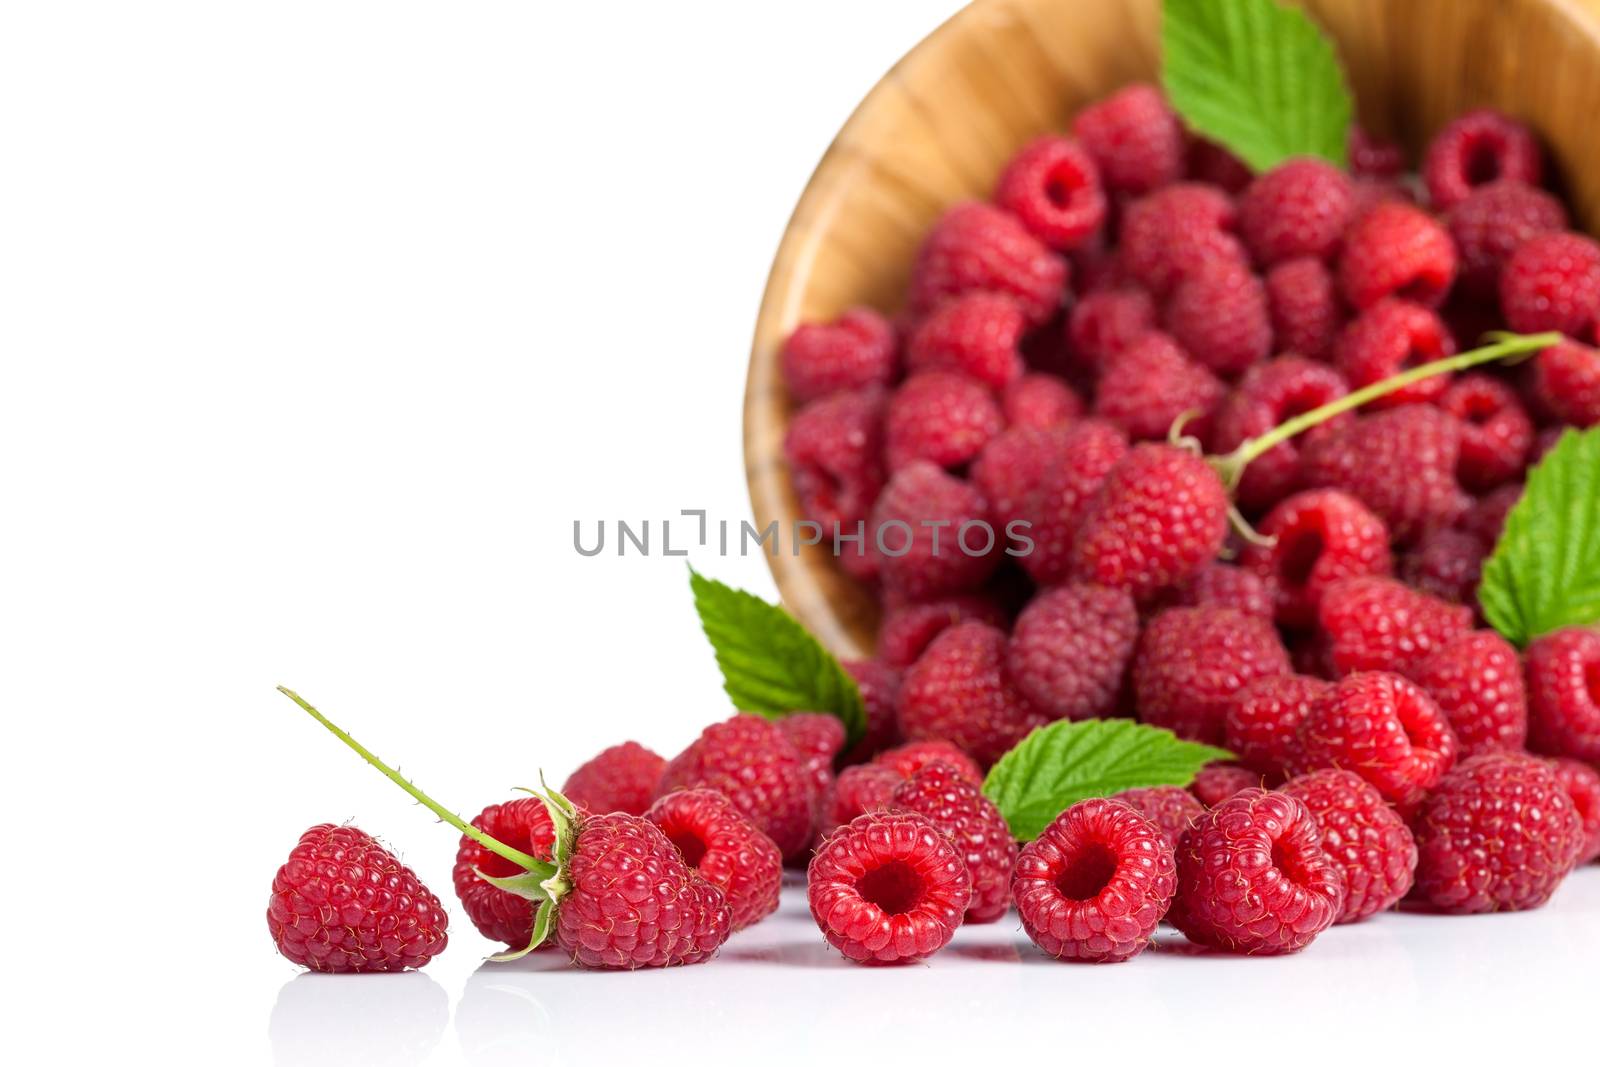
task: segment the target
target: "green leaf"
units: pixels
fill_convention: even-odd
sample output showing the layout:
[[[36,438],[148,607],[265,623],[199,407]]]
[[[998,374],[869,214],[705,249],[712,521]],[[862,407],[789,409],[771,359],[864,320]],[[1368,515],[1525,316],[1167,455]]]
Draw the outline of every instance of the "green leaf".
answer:
[[[1112,795],[1127,789],[1162,785],[1187,786],[1201,767],[1210,762],[1234,758],[1224,749],[1178,739],[1171,731],[1120,719],[1061,721],[1034,730],[990,769],[981,791],[997,805],[1017,839],[1032,840],[1067,807],[1087,798]]]
[[[1342,167],[1346,162],[1348,128],[1352,118],[1352,100],[1334,46],[1305,13],[1269,0],[1163,0],[1161,80],[1171,103],[1191,129],[1225,146],[1259,173],[1295,156],[1318,156]]]
[[[737,708],[775,719],[796,711],[817,711],[831,714],[841,719],[852,743],[865,733],[866,713],[858,686],[839,661],[787,612],[751,594],[701,575],[690,567],[690,581],[703,630],[714,648],[726,691]]]
[[[1503,533],[1483,571],[1478,597],[1489,623],[1506,638],[1520,646],[1541,635],[1568,626],[1590,625],[1600,622],[1600,426],[1585,431],[1569,430],[1528,476],[1525,491],[1507,517]]]

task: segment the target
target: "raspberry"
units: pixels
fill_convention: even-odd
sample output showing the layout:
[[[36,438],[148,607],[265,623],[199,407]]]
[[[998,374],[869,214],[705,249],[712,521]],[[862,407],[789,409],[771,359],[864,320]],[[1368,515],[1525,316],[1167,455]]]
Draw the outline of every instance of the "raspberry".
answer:
[[[1156,786],[1126,790],[1114,795],[1111,799],[1122,801],[1144,815],[1157,825],[1168,845],[1175,851],[1182,835],[1205,810],[1205,806],[1189,791],[1175,786]]]
[[[1442,777],[1455,761],[1458,743],[1442,710],[1420,687],[1398,675],[1380,671],[1355,673],[1338,681],[1330,693],[1312,705],[1303,721],[1295,747],[1293,771],[1300,773],[1327,768],[1348,769],[1372,784],[1387,801],[1404,809],[1414,806]]]
[[[895,710],[900,680],[899,670],[880,660],[843,660],[842,665],[856,682],[864,703],[866,715],[866,729],[864,734],[841,758],[846,764],[863,762],[897,743],[899,739]],[[883,643],[880,632],[880,649]]]
[[[1046,427],[1060,425],[1082,414],[1084,410],[1084,402],[1064,381],[1051,375],[1042,373],[1028,373],[1013,381],[1002,394],[1002,409],[1007,425],[1013,427]]]
[[[741,930],[770,914],[777,909],[782,875],[782,857],[773,841],[737,810],[723,793],[709,789],[691,789],[671,793],[656,800],[645,815],[677,848],[687,866],[721,891],[729,908],[731,931]]]
[[[1314,705],[1331,694],[1334,685],[1319,678],[1290,673],[1260,677],[1239,690],[1225,707],[1223,734],[1226,746],[1249,769],[1261,775],[1280,777],[1295,763],[1298,732]]]
[[[1499,539],[1508,513],[1521,498],[1524,486],[1519,482],[1503,486],[1478,499],[1460,518],[1459,528],[1477,538],[1487,552]]]
[[[1252,367],[1219,409],[1212,444],[1217,453],[1227,454],[1251,438],[1263,435],[1286,420],[1342,398],[1349,392],[1342,376],[1329,366],[1288,354]],[[1301,446],[1291,438],[1253,460],[1245,469],[1235,493],[1241,505],[1254,511],[1269,507],[1301,486]],[[1343,425],[1353,417],[1347,414],[1336,417],[1323,425]]]
[[[1006,822],[996,806],[981,793],[977,785],[955,766],[938,761],[928,764],[896,788],[890,801],[895,809],[923,814],[960,852],[972,879],[972,896],[965,913],[966,923],[994,922],[1004,915],[1010,903],[1010,880],[1018,849]]]
[[[1461,914],[1524,910],[1543,906],[1573,867],[1584,843],[1581,817],[1552,769],[1543,761],[1523,754],[1500,752],[1475,756],[1451,772],[1427,799],[1413,823],[1419,854],[1415,897],[1438,911]]]
[[[1400,176],[1406,169],[1405,151],[1396,143],[1378,138],[1359,126],[1352,124],[1348,131],[1348,150],[1352,174],[1363,177],[1394,178]]]
[[[829,943],[853,962],[877,964],[909,962],[932,954],[949,943],[971,901],[971,878],[960,853],[928,818],[911,812],[865,814],[833,832],[823,843],[810,862],[807,874],[807,897],[813,917]]]
[[[1178,283],[1165,309],[1164,324],[1174,340],[1198,362],[1221,375],[1235,376],[1271,354],[1273,340],[1266,291],[1261,281],[1247,266],[1225,257],[1198,268]]]
[[[807,780],[812,784],[812,797],[818,800],[827,794],[833,782],[833,762],[846,742],[846,733],[842,721],[832,714],[814,712],[798,712],[785,715],[776,720],[776,724],[801,758]]]
[[[1305,627],[1314,624],[1324,593],[1333,582],[1355,576],[1389,574],[1393,568],[1386,525],[1355,497],[1338,490],[1309,490],[1282,500],[1260,524],[1260,533],[1272,540],[1270,544],[1249,544],[1241,557],[1242,564],[1267,582],[1272,591],[1277,621],[1287,626]]]
[[[1106,198],[1101,186],[1099,172],[1088,152],[1073,140],[1048,134],[1029,143],[1013,158],[1001,175],[993,198],[997,205],[1015,214],[1038,239],[1061,252],[1079,247],[1099,230],[1106,216]]]
[[[1356,220],[1346,234],[1337,273],[1340,288],[1346,300],[1357,309],[1364,309],[1387,297],[1398,297],[1429,307],[1437,306],[1448,292],[1457,271],[1457,256],[1449,235],[1434,219],[1415,207],[1399,202],[1390,201],[1377,204]]]
[[[1234,205],[1224,193],[1214,187],[1190,183],[1174,184],[1130,204],[1121,225],[1120,260],[1128,275],[1156,296],[1164,298],[1183,277],[1204,265],[1223,258],[1243,263],[1247,258],[1244,248],[1231,231],[1235,223]]]
[[[781,373],[792,403],[802,404],[835,392],[851,391],[889,384],[895,376],[897,344],[893,328],[883,316],[870,308],[856,307],[848,310],[832,323],[809,323],[799,326],[784,343],[780,356]]]
[[[1530,748],[1551,755],[1569,757],[1600,764],[1600,630],[1571,627],[1535,639],[1527,648],[1526,664],[1530,717]]]
[[[1138,954],[1147,945],[1171,903],[1176,885],[1174,853],[1160,826],[1128,804],[1116,799],[1097,798],[1082,801],[1065,810],[1021,851],[1011,885],[1025,932],[1042,951],[1055,959],[1097,963],[1121,962]]]
[[[1005,614],[993,601],[983,596],[970,595],[895,608],[886,614],[880,627],[877,640],[878,658],[890,669],[902,670],[912,665],[938,634],[960,621],[975,620],[1003,629],[1007,624]],[[898,690],[898,677],[894,688]]]
[[[1484,374],[1470,374],[1454,382],[1440,397],[1438,406],[1459,420],[1460,444],[1457,472],[1459,482],[1470,491],[1482,492],[1521,475],[1534,439],[1533,423],[1512,389],[1497,379]]]
[[[1416,543],[1431,530],[1452,525],[1470,503],[1454,478],[1459,456],[1459,426],[1454,418],[1430,405],[1411,405],[1360,417],[1347,424],[1310,435],[1302,451],[1302,470],[1307,486],[1341,489],[1358,498],[1386,524],[1395,543],[1402,546]]]
[[[1437,315],[1428,309],[1403,300],[1385,298],[1370,306],[1344,328],[1334,344],[1333,360],[1352,388],[1363,388],[1400,372],[1456,353],[1454,339]],[[1441,373],[1418,381],[1371,402],[1367,408],[1374,410],[1435,401],[1446,391],[1450,376]]]
[[[1234,763],[1212,763],[1202,768],[1196,775],[1189,789],[1204,808],[1213,808],[1245,790],[1262,788],[1264,784],[1263,775]]]
[[[1342,315],[1331,272],[1323,261],[1310,257],[1281,261],[1268,270],[1264,278],[1270,321],[1278,351],[1319,360],[1327,358],[1334,338],[1342,322]]]
[[[787,858],[798,854],[810,841],[812,826],[812,791],[801,756],[775,724],[754,714],[740,714],[705,728],[695,741],[668,763],[657,786],[656,798],[681,789],[708,788],[720,790],[732,801],[735,807],[771,838]]]
[[[1461,264],[1460,284],[1465,292],[1483,299],[1496,298],[1502,266],[1518,245],[1532,236],[1565,229],[1569,223],[1566,210],[1558,199],[1543,191],[1518,181],[1500,180],[1476,187],[1449,211],[1446,224],[1459,252]]]
[[[979,552],[985,541],[981,529],[988,520],[987,503],[977,490],[928,462],[916,462],[895,473],[874,506],[868,526],[869,536],[877,539],[881,554],[881,577],[887,589],[909,600],[928,600],[972,590],[984,582],[998,562],[993,552]],[[963,530],[967,532],[965,548],[961,540]]]
[[[934,370],[959,372],[998,390],[1022,374],[1022,361],[1018,345],[1028,323],[1018,303],[1006,295],[974,290],[943,302],[918,324],[908,341],[906,363],[911,372]]]
[[[852,529],[866,517],[885,482],[882,455],[882,425],[885,397],[880,390],[832,395],[810,404],[792,418],[785,439],[785,453],[797,497],[805,517],[832,531],[836,522],[841,529]]]
[[[1063,581],[1070,575],[1072,547],[1090,502],[1108,475],[1129,452],[1127,440],[1120,430],[1098,419],[1082,419],[1068,426],[1063,437],[1060,455],[1053,469],[1046,472],[1037,492],[1023,500],[1019,517],[1028,523],[1028,535],[1034,544],[1017,559],[1033,581],[1046,585]]]
[[[912,740],[947,739],[982,765],[991,764],[1047,718],[1031,706],[1006,676],[1003,669],[1006,639],[1004,632],[979,622],[963,622],[942,632],[905,675],[899,697],[898,715],[902,734]]]
[[[875,761],[877,765],[891,770],[902,780],[909,779],[926,766],[938,762],[954,767],[975,784],[981,784],[984,778],[983,772],[976,762],[961,749],[949,741],[934,739],[908,742],[880,754]]]
[[[628,741],[608,748],[578,767],[567,779],[562,788],[563,794],[576,805],[596,814],[618,811],[641,816],[649,807],[666,760],[638,742]],[[543,816],[543,805],[536,801],[529,815],[535,809]],[[492,836],[506,840],[493,830],[487,830]]]
[[[873,763],[844,768],[836,778],[825,800],[819,823],[819,838],[824,837],[834,829],[864,814],[880,810],[888,806],[894,792],[905,779],[890,767]]]
[[[1195,415],[1185,430],[1203,439],[1210,425],[1212,413],[1225,397],[1226,389],[1211,371],[1192,359],[1167,334],[1150,331],[1131,344],[1104,368],[1096,393],[1093,413],[1115,425],[1137,440],[1165,440],[1174,422],[1183,415]]]
[[[990,205],[971,201],[952,206],[933,227],[918,253],[910,281],[909,302],[913,314],[924,315],[946,298],[976,290],[1014,297],[1029,322],[1037,325],[1048,321],[1057,310],[1068,281],[1068,264],[1037,240],[1014,215]]]
[[[1014,426],[990,440],[969,470],[972,482],[989,502],[991,512],[998,523],[1005,524],[1026,517],[1028,501],[1039,490],[1046,477],[1064,461],[1073,432],[1067,425],[1042,428]]]
[[[1502,180],[1538,185],[1542,177],[1542,163],[1537,142],[1526,126],[1493,109],[1479,109],[1460,115],[1444,127],[1428,145],[1421,168],[1431,203],[1436,210],[1444,211],[1460,203],[1485,184]]]
[[[955,372],[933,370],[920,372],[903,383],[890,398],[885,419],[885,445],[890,471],[901,470],[922,459],[947,468],[961,468],[976,457],[986,443],[1004,428],[1004,417],[992,393],[977,380]]]
[[[1481,630],[1467,633],[1450,641],[1411,670],[1409,676],[1431,696],[1447,718],[1457,738],[1462,759],[1496,749],[1521,750],[1528,733],[1528,709],[1521,662],[1514,647],[1493,631]]]
[[[1174,603],[1180,606],[1233,608],[1245,614],[1270,619],[1274,612],[1272,591],[1264,581],[1254,573],[1230,564],[1214,561],[1204,565],[1197,573],[1177,587],[1174,592]]]
[[[1457,529],[1440,529],[1429,534],[1400,561],[1399,573],[1404,582],[1429,595],[1457,604],[1473,604],[1487,552],[1482,543],[1472,535]]]
[[[1318,621],[1329,639],[1332,664],[1341,675],[1361,671],[1391,671],[1405,673],[1451,641],[1472,630],[1473,611],[1411,589],[1389,577],[1367,576],[1340,579],[1326,587],[1318,608]]]
[[[1250,183],[1254,175],[1245,163],[1224,147],[1213,142],[1199,138],[1192,138],[1189,147],[1187,166],[1188,176],[1193,180],[1218,186],[1231,194],[1241,193]]]
[[[1181,175],[1184,159],[1184,135],[1177,118],[1158,89],[1146,84],[1133,84],[1082,110],[1073,121],[1073,133],[1095,162],[1107,188],[1118,192],[1142,194],[1174,181]]]
[[[1582,866],[1600,857],[1600,770],[1580,761],[1564,758],[1557,758],[1550,761],[1555,776],[1567,793],[1579,815],[1584,835],[1584,843],[1578,855],[1577,864]]]
[[[1539,401],[1562,422],[1584,428],[1600,425],[1600,349],[1568,340],[1539,352],[1533,364],[1532,389]]]
[[[1327,768],[1291,779],[1280,790],[1304,803],[1317,824],[1324,853],[1342,870],[1346,889],[1345,904],[1335,923],[1353,923],[1395,906],[1411,890],[1418,858],[1416,844],[1409,827],[1374,788],[1354,773]]]
[[[523,869],[463,834],[459,844],[452,875],[455,891],[469,919],[484,937],[519,949],[530,942],[537,903],[485,882],[479,873],[499,878],[521,874]],[[554,843],[554,826],[542,800],[531,796],[491,805],[472,820],[472,825],[499,841],[536,858],[549,861]]]
[[[422,967],[446,948],[448,918],[438,898],[397,857],[368,834],[352,826],[316,825],[305,831],[274,877],[266,918],[278,951],[293,963],[324,973],[386,972]]]
[[[1141,288],[1111,288],[1089,293],[1076,303],[1070,314],[1068,330],[1073,352],[1087,368],[1095,369],[1106,365],[1142,335],[1156,327],[1156,314],[1154,304],[1149,295]]]
[[[1537,234],[1518,245],[1507,259],[1501,273],[1499,290],[1502,312],[1511,329],[1525,334],[1555,329],[1575,338],[1592,342],[1596,340],[1596,320],[1600,313],[1600,245],[1588,237],[1566,232]]]
[[[1132,677],[1139,718],[1146,723],[1170,729],[1180,737],[1215,744],[1222,743],[1224,717],[1236,693],[1257,678],[1290,672],[1290,662],[1276,631],[1268,621],[1225,608],[1172,608],[1158,614],[1145,628],[1134,659]]]
[[[1086,719],[1112,713],[1139,633],[1138,613],[1132,597],[1125,591],[1071,583],[1041,592],[1031,601],[1018,618],[1006,651],[1006,668],[1017,688],[1031,704],[1053,718]]]
[[[1177,852],[1178,890],[1167,919],[1193,942],[1226,951],[1259,955],[1291,953],[1304,948],[1343,913],[1346,894],[1342,870],[1324,851],[1317,822],[1301,800],[1281,793],[1247,788],[1201,816],[1183,837]]]
[[[1254,180],[1238,201],[1238,223],[1241,236],[1258,263],[1268,266],[1299,256],[1331,258],[1352,215],[1353,187],[1348,175],[1322,159],[1298,158],[1285,161]]]
[[[1227,496],[1217,475],[1203,458],[1180,447],[1147,443],[1136,446],[1106,477],[1084,515],[1073,548],[1073,571],[1079,579],[1130,591],[1138,600],[1146,600],[1161,590],[1184,581],[1217,556],[1227,532]]]

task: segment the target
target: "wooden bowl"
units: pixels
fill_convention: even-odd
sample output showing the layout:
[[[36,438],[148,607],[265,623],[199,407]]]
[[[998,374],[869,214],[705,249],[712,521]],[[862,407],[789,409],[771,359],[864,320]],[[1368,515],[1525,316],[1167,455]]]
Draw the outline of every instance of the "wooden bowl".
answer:
[[[781,342],[799,322],[831,319],[850,305],[867,304],[888,312],[898,308],[918,243],[944,207],[964,198],[987,196],[1000,169],[1018,147],[1041,132],[1063,130],[1080,107],[1129,82],[1156,79],[1160,0],[980,0],[934,31],[884,76],[847,121],[810,180],[780,245],[759,313],[744,399],[746,472],[758,528],[776,519],[786,534],[800,515],[781,450],[791,409],[777,370]],[[1580,224],[1592,230],[1600,213],[1600,138],[1593,133],[1600,110],[1600,0],[1307,0],[1305,6],[1338,44],[1364,127],[1408,145],[1414,159],[1430,133],[1463,110],[1489,104],[1529,122],[1545,140]],[[824,547],[806,548],[796,557],[786,547],[769,561],[785,605],[837,654],[867,656],[873,647],[877,616],[873,599],[839,570]]]

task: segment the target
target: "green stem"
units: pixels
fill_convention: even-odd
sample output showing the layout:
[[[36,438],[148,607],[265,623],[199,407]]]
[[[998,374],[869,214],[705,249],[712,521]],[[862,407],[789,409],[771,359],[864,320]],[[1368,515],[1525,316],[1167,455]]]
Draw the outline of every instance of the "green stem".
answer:
[[[446,809],[386,764],[347,733],[328,719],[295,692],[282,685],[277,689],[298,705],[370,764],[444,821],[487,849],[527,870],[548,878],[556,873],[555,867],[493,838]]]

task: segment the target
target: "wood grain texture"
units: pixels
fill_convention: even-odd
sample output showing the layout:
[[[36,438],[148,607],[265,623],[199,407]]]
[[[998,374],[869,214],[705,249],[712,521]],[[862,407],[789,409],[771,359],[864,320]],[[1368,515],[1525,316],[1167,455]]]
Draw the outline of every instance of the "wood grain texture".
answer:
[[[849,118],[819,165],[797,206],[775,259],[757,322],[745,397],[745,457],[756,524],[791,523],[800,517],[781,451],[790,409],[778,372],[778,349],[800,322],[829,319],[856,303],[891,311],[899,306],[915,252],[926,230],[945,207],[963,198],[985,197],[1010,154],[1037,133],[1064,129],[1078,108],[1129,82],[1156,78],[1159,0],[979,0],[940,27],[890,70]],[[1493,105],[1529,123],[1544,138],[1578,220],[1590,231],[1600,219],[1600,138],[1593,132],[1600,113],[1600,0],[1306,0],[1305,5],[1334,38],[1349,75],[1362,124],[1417,151],[1433,131],[1465,108]],[[870,654],[878,616],[871,598],[837,569],[828,551],[809,547],[795,557],[786,550],[769,560],[785,605],[828,646],[846,657]]]

